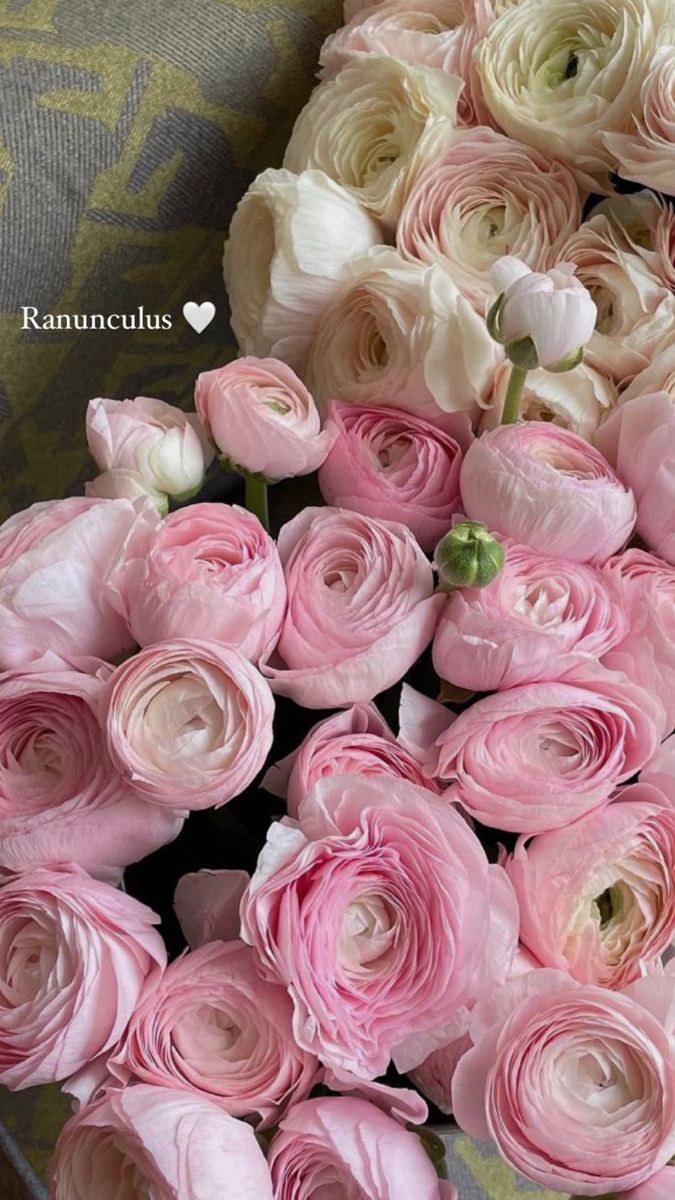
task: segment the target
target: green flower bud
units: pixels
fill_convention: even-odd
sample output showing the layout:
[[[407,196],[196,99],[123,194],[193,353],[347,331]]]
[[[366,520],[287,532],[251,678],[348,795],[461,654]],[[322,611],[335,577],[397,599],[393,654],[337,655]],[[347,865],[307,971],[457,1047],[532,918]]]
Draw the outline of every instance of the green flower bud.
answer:
[[[489,584],[502,570],[505,559],[504,549],[500,542],[490,534],[482,522],[466,521],[453,527],[437,545],[434,560],[442,591],[449,591],[454,588],[467,587],[481,588]]]

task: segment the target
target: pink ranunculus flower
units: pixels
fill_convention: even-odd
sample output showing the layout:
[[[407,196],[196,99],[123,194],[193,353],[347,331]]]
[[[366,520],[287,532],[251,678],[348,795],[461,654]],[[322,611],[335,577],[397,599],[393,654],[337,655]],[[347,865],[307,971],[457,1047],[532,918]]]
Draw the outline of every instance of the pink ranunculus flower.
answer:
[[[115,670],[105,688],[101,716],[110,757],[139,796],[172,809],[179,805],[190,810],[222,805],[246,789],[262,766],[272,743],[273,697],[264,679],[238,651],[211,641],[176,639],[149,646]]]
[[[399,778],[351,776],[324,777],[300,804],[298,821],[285,818],[272,826],[241,908],[243,938],[257,949],[268,976],[286,986],[294,1004],[294,1030],[297,1042],[331,1068],[372,1079],[384,1072],[392,1056],[399,1070],[410,1070],[451,1037],[457,1013],[476,995],[490,967],[485,931],[492,919],[504,927],[503,942],[515,940],[517,916],[503,868],[490,867],[476,835],[448,801]]]
[[[272,1185],[264,1155],[249,1124],[234,1118],[206,1098],[161,1087],[142,1084],[108,1092],[100,1101],[77,1112],[61,1131],[50,1165],[50,1200],[105,1200],[109,1197],[150,1197],[154,1200],[256,1200],[273,1200]]]
[[[636,531],[654,553],[675,566],[675,405],[669,393],[662,392],[632,399],[621,405],[596,434],[596,444],[634,494],[637,507]]]
[[[305,1200],[310,1197],[352,1197],[356,1200],[416,1200],[451,1200],[419,1137],[370,1102],[350,1096],[328,1096],[306,1101],[295,1106],[283,1120],[270,1148],[269,1163],[274,1189],[274,1200]]]
[[[434,669],[443,680],[472,691],[495,691],[537,681],[559,679],[572,668],[597,659],[615,645],[626,632],[627,623],[619,602],[613,599],[598,570],[588,565],[538,554],[511,541],[505,541],[506,558],[504,567],[492,583],[483,588],[457,589],[449,594],[434,637],[433,650]]]
[[[450,147],[433,159],[412,185],[397,228],[397,247],[404,258],[448,267],[459,289],[483,317],[495,299],[489,276],[490,268],[508,252],[525,262],[533,270],[542,271],[554,266],[567,237],[578,228],[581,218],[580,194],[573,175],[564,165],[537,150],[484,126],[457,133]]]
[[[98,397],[90,401],[87,409],[86,428],[89,450],[102,472],[119,469],[137,473],[148,489],[173,496],[181,496],[195,492],[201,485],[214,453],[200,419],[195,413],[185,413],[174,406],[154,398],[139,397],[120,401]]]
[[[675,1150],[675,1038],[663,1025],[659,1008],[672,1002],[673,978],[650,980],[652,987],[644,996],[625,994],[579,983],[553,969],[536,970],[508,983],[475,1006],[470,1033],[475,1046],[460,1060],[453,1082],[453,1112],[463,1130],[477,1139],[494,1138],[502,1156],[516,1171],[543,1186],[583,1196],[627,1191],[664,1166]]]
[[[288,589],[288,606],[277,649],[271,658],[261,660],[261,668],[274,691],[310,708],[342,707],[368,701],[400,679],[417,659],[432,638],[443,596],[434,595],[433,570],[409,530],[399,523],[374,519],[342,509],[308,507],[283,527],[277,540]]]
[[[235,647],[247,658],[255,662],[274,647],[280,631],[287,599],[283,571],[275,544],[256,517],[241,507],[216,503],[200,503],[176,511],[160,524],[150,542],[136,555],[128,549],[112,570],[106,586],[111,603],[125,618],[137,642],[143,646],[174,637],[190,637],[196,630],[204,629],[212,641]]]
[[[605,133],[605,142],[617,163],[617,170],[621,176],[668,195],[675,196],[675,46],[669,38],[669,44],[661,46],[656,52],[643,83],[640,98],[640,112],[633,116],[633,126],[630,133]]]
[[[632,532],[635,522],[635,501],[627,480],[622,481],[598,451],[572,432],[541,422],[532,421],[502,426],[481,436],[470,446],[461,468],[460,489],[467,518],[484,522],[490,528],[532,548],[536,552],[580,562],[601,563],[622,547]]]
[[[464,85],[458,101],[457,122],[465,126],[488,122],[491,118],[482,96],[479,75],[473,59],[473,51],[494,18],[491,0],[405,0],[387,0],[383,3],[366,5],[347,20],[346,25],[327,38],[321,50],[320,58],[322,78],[332,78],[349,62],[371,56],[388,56],[404,62],[438,68],[447,74],[461,78]]]
[[[296,1045],[292,1029],[292,1004],[283,986],[261,979],[253,950],[239,941],[215,941],[185,954],[170,964],[156,988],[140,1001],[120,1046],[108,1063],[108,1071],[124,1084],[139,1082],[188,1091],[208,1098],[236,1117],[254,1117],[264,1128],[275,1124],[288,1106],[307,1097],[319,1072],[316,1058]]]
[[[627,624],[625,635],[604,654],[602,661],[609,669],[621,671],[635,682],[654,692],[665,708],[668,732],[675,727],[675,568],[657,557],[639,549],[630,549],[608,561],[603,570],[603,575],[614,601],[625,613]]]
[[[429,787],[438,793],[441,786],[426,777],[420,763],[398,740],[373,704],[358,704],[318,722],[297,749],[269,769],[262,781],[262,786],[272,793],[286,799],[289,816],[297,817],[300,804],[320,779],[336,775],[355,774],[367,776],[388,776],[405,779],[421,787]]]
[[[293,370],[283,362],[270,358],[243,357],[220,368],[199,375],[195,391],[196,408],[209,428],[219,450],[234,466],[273,481],[311,473],[321,465],[331,447],[333,435],[321,429],[320,417],[312,396]]]
[[[0,991],[4,999],[0,1010],[0,1083],[13,1090],[63,1080],[117,1044],[136,1008],[145,988],[153,988],[166,963],[165,945],[154,926],[159,920],[146,906],[109,885],[92,879],[78,867],[55,869],[37,868],[9,878],[0,889]]]
[[[660,701],[622,675],[592,664],[575,670],[562,681],[526,684],[482,699],[460,714],[436,742],[436,777],[454,781],[453,796],[476,819],[489,826],[525,834],[541,833],[562,827],[604,804],[619,783],[627,781],[652,757],[664,733],[665,716]]]
[[[81,673],[49,659],[29,672],[9,672],[0,677],[0,868],[10,872],[67,861],[75,862],[94,875],[115,880],[125,865],[139,860],[176,837],[182,826],[182,814],[160,809],[141,800],[116,771],[103,746],[97,711],[105,677]]]
[[[643,969],[662,954],[675,936],[675,812],[657,789],[642,783],[626,787],[619,799],[561,829],[539,835],[532,840],[520,839],[506,868],[518,898],[521,917],[520,939],[542,964],[568,972],[580,982],[618,989],[640,976]]]
[[[87,655],[110,660],[133,646],[133,639],[123,618],[115,612],[105,596],[103,585],[109,566],[133,532],[139,541],[149,538],[160,519],[147,502],[135,505],[128,501],[74,497],[34,505],[10,518],[0,528],[0,669],[23,668],[50,651],[67,661]]]
[[[334,402],[330,408],[327,428],[337,431],[336,441],[319,471],[319,485],[326,503],[370,516],[399,521],[410,529],[424,550],[431,551],[449,529],[452,516],[460,508],[459,477],[463,446],[467,447],[473,438],[468,417],[441,417],[433,424],[406,412],[381,407],[367,408]]]
[[[639,374],[621,394],[621,404],[626,403],[634,398],[648,396],[658,392],[668,393],[675,404],[675,342],[654,357],[647,368]],[[675,291],[675,276],[672,285]]]
[[[545,273],[534,272],[516,256],[506,255],[495,263],[491,271],[491,280],[495,291],[501,298],[498,321],[500,340],[508,344],[528,337],[534,344],[538,359],[537,366],[553,368],[584,347],[593,334],[598,313],[596,305],[590,293],[576,276],[574,263],[560,262]]]
[[[640,783],[645,783],[655,787],[663,794],[670,805],[675,808],[675,734],[671,734],[661,744],[654,755],[644,767],[640,775]]]

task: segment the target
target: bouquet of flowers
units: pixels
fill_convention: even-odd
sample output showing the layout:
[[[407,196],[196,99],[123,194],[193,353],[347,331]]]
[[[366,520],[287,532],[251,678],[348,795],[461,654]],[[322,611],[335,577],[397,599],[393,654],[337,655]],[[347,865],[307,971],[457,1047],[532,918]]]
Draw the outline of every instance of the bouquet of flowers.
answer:
[[[567,1194],[669,1200],[675,1193],[675,725],[675,206],[675,0],[345,0],[345,26],[324,43],[319,83],[296,123],[282,168],[264,171],[243,197],[231,225],[223,266],[241,358],[198,377],[192,414],[151,398],[89,402],[87,443],[101,472],[82,496],[34,505],[0,527],[0,1081],[13,1090],[58,1080],[75,1100],[51,1164],[52,1200],[457,1200],[426,1122],[429,1102],[473,1137],[493,1140],[506,1162],[530,1181]],[[155,915],[123,880],[125,869],[178,837],[191,812],[233,811],[226,862],[185,855],[173,902],[184,935],[170,959]],[[204,479],[214,457],[243,479],[245,505],[204,499]]]

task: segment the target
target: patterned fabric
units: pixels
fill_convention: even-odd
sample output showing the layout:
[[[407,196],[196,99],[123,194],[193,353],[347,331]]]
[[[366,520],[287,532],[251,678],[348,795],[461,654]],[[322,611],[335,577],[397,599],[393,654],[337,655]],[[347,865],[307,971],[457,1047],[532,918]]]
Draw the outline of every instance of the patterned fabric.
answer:
[[[86,457],[82,420],[88,399],[97,394],[118,398],[147,393],[190,408],[195,375],[234,356],[220,266],[223,238],[237,201],[256,172],[280,161],[294,118],[311,89],[320,42],[341,20],[340,0],[125,0],[0,0],[0,507],[0,520],[30,503],[75,492],[93,469]],[[44,1180],[48,1157],[70,1105],[56,1088],[43,1088],[15,1094],[0,1088],[0,1143],[25,1156],[33,1196],[43,1195],[30,1170]],[[517,1180],[491,1149],[458,1134],[446,1135],[449,1176],[457,1183],[461,1200],[541,1200],[554,1195]],[[36,306],[40,313],[134,313],[141,304],[148,313],[171,313],[171,331],[23,331],[21,305]],[[217,318],[200,337],[182,321],[182,306],[188,299],[215,301]]]

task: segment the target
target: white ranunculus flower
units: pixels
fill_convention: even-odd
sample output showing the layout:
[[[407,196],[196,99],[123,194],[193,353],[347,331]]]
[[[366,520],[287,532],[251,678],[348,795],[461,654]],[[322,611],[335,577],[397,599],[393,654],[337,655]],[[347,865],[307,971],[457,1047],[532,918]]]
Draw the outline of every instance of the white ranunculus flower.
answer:
[[[627,383],[647,367],[655,355],[672,341],[675,324],[675,296],[653,272],[642,256],[631,248],[625,234],[603,212],[592,217],[569,240],[563,250],[564,258],[576,264],[578,277],[591,293],[598,308],[596,328],[586,350],[587,361],[614,379],[619,385]]]
[[[459,104],[458,117],[461,124],[472,125],[489,121],[489,114],[482,98],[480,83],[473,56],[474,49],[495,18],[491,0],[386,0],[382,3],[358,7],[344,26],[326,39],[321,51],[322,78],[332,77],[349,62],[365,56],[392,56],[408,63],[436,67],[465,81]]]
[[[508,253],[522,260],[534,271],[546,271],[560,260],[562,246],[581,221],[580,195],[573,175],[565,166],[534,149],[485,127],[458,133],[452,145],[429,164],[411,189],[397,229],[397,246],[404,257],[428,263],[446,263],[458,287],[480,313],[485,314],[496,297],[488,274],[495,262]]]
[[[629,134],[607,134],[605,140],[610,152],[614,157],[619,174],[626,179],[638,182],[670,195],[675,195],[675,44],[659,47],[646,75],[640,96],[641,104],[639,112],[634,118],[634,127]]]
[[[321,171],[307,171],[297,176],[284,169],[268,169],[257,178],[241,200],[232,220],[224,257],[224,272],[232,314],[232,324],[242,353],[261,357],[276,356],[302,372],[317,321],[344,279],[348,261],[382,240],[382,230],[350,194]]]
[[[495,367],[502,354],[487,332],[486,324],[462,295],[446,268],[404,261],[394,249],[380,246],[350,266],[351,277],[321,318],[308,362],[308,384],[319,403],[335,399],[366,405],[385,405],[411,410],[418,415],[431,416],[444,412],[468,411],[475,418],[490,394]]]
[[[593,211],[593,215],[600,213],[606,215],[615,227],[625,238],[627,246],[643,258],[654,274],[660,278],[665,285],[675,290],[675,208],[649,190],[644,190],[626,195],[615,195],[601,202]],[[675,156],[675,144],[672,151]]]
[[[296,172],[317,167],[348,189],[369,212],[381,219],[390,230],[395,227],[411,181],[431,157],[448,144],[456,124],[457,106],[463,81],[432,67],[412,66],[390,57],[367,57],[349,64],[334,78],[320,84],[297,119],[284,159],[284,167]]]
[[[528,372],[523,393],[520,412],[522,419],[546,421],[570,430],[590,441],[599,425],[618,402],[618,393],[614,383],[585,362],[573,370],[559,375],[540,368]],[[490,407],[481,420],[481,431],[496,428],[500,423],[512,364],[505,362],[497,367]]]
[[[477,59],[485,100],[495,120],[508,135],[516,137],[567,163],[574,170],[581,185],[591,191],[610,191],[608,176],[615,163],[604,138],[607,133],[630,131],[633,111],[639,111],[642,86],[657,46],[668,38],[669,23],[675,22],[674,0],[545,0],[524,0],[506,9],[477,49]]]
[[[637,397],[650,395],[660,392],[669,393],[675,403],[675,341],[653,358],[650,364],[634,378],[627,389],[621,393],[621,404]]]

